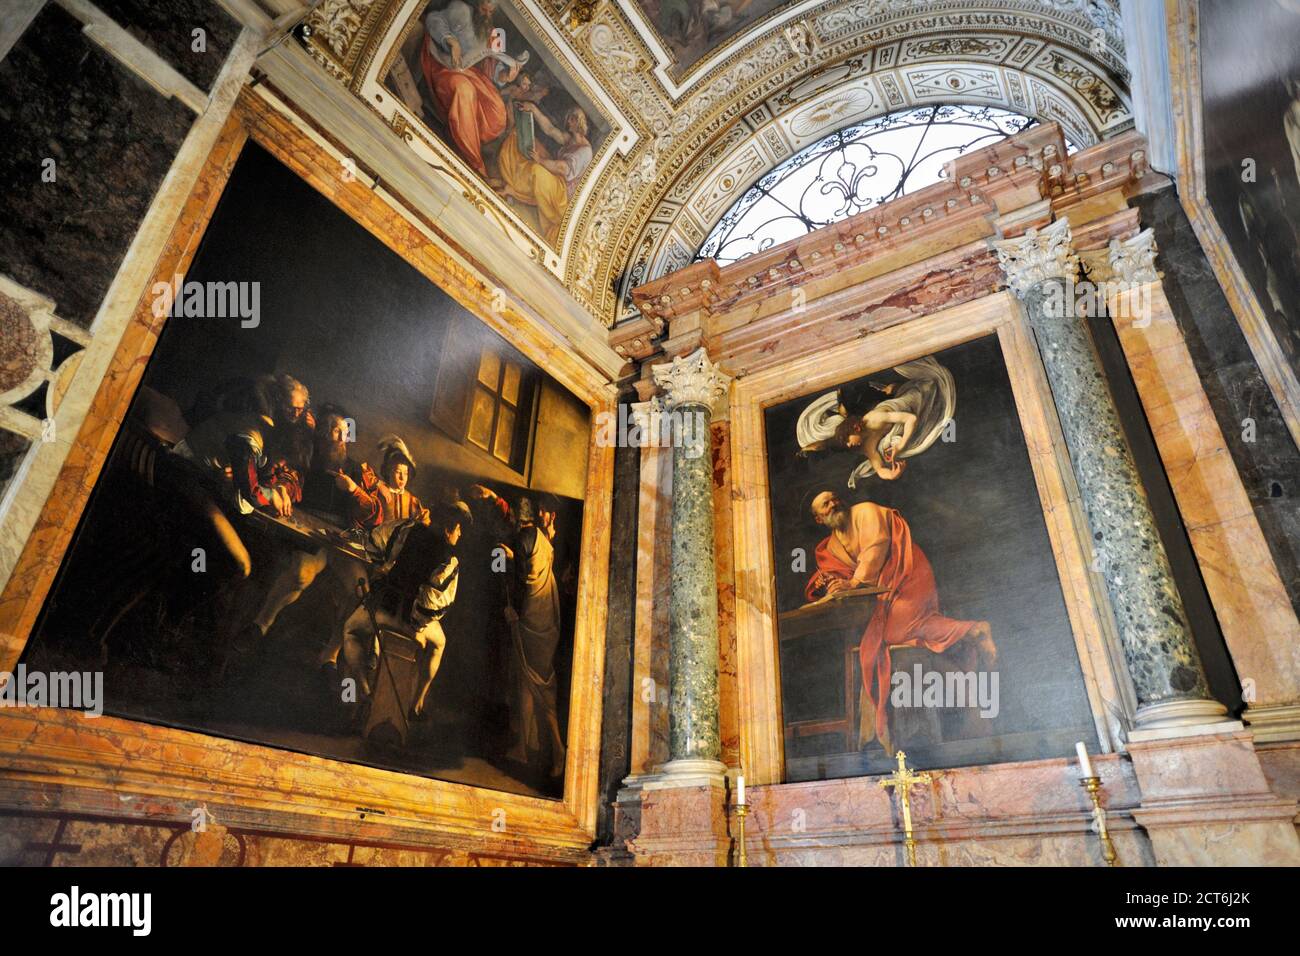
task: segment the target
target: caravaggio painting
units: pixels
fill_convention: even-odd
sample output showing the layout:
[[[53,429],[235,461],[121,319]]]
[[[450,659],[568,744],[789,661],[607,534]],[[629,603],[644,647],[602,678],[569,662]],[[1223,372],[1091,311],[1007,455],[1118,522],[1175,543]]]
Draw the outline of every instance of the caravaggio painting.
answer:
[[[420,10],[411,29],[405,32],[383,82],[392,93],[552,247],[556,248],[575,193],[609,132],[607,122],[512,0],[432,0]]]
[[[1300,5],[1292,0],[1203,0],[1199,6],[1202,118],[1206,196],[1235,257],[1252,288],[1270,330],[1293,373],[1300,377]]]
[[[251,143],[240,156],[190,271],[158,294],[162,333],[25,654],[29,667],[104,671],[105,713],[461,783],[543,797],[562,796],[590,409],[555,379],[265,152]]]
[[[945,767],[1049,757],[1095,736],[1066,609],[1006,366],[996,336],[987,336],[767,408],[764,414],[770,487],[786,489],[772,501],[780,669],[787,779],[794,781],[887,772],[899,748],[922,766]]]

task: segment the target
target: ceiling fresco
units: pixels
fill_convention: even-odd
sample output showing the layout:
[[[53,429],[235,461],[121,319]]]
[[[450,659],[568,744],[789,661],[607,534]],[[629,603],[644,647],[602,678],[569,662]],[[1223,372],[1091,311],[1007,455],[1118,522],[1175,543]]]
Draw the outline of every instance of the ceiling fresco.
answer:
[[[319,62],[395,131],[395,148],[410,148],[429,164],[430,175],[449,178],[489,221],[559,279],[601,324],[612,325],[636,315],[630,289],[689,262],[722,214],[762,175],[836,129],[893,111],[943,103],[996,107],[1061,125],[1070,141],[1084,147],[1132,127],[1117,0],[593,0],[323,0],[308,17],[308,48]]]
[[[671,53],[673,61],[671,71],[676,78],[688,74],[713,51],[724,47],[738,35],[773,11],[788,4],[778,0],[634,0],[649,27],[647,38],[656,38]]]

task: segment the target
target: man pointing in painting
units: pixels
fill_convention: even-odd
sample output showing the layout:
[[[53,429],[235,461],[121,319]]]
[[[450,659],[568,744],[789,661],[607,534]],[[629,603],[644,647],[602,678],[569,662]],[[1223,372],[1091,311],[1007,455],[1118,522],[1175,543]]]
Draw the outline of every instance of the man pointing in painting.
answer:
[[[878,738],[888,754],[892,752],[886,716],[886,703],[890,686],[890,647],[919,647],[940,654],[964,639],[969,641],[989,667],[997,660],[989,622],[957,620],[940,615],[935,578],[926,554],[913,542],[909,526],[897,511],[866,501],[847,508],[833,491],[818,492],[811,500],[812,519],[830,532],[815,548],[816,570],[805,588],[807,600],[816,601],[846,589],[874,585],[882,589],[859,646],[862,674],[860,748]]]
[[[444,7],[429,10],[424,19],[426,38],[421,50],[421,65],[427,85],[433,95],[435,114],[446,126],[459,155],[486,179],[488,175],[482,153],[483,145],[496,139],[506,130],[507,116],[505,104],[499,91],[499,84],[512,82],[527,59],[526,52],[516,59],[506,55],[500,42],[493,43],[492,20],[497,8],[496,0],[476,0],[472,5],[464,0],[450,0]]]

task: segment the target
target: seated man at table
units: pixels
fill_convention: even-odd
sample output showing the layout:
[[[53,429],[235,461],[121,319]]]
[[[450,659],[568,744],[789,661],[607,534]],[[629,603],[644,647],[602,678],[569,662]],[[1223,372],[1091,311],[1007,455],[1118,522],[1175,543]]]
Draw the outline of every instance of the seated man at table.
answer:
[[[376,585],[366,603],[356,609],[343,626],[343,678],[355,681],[357,703],[368,699],[371,692],[370,676],[374,666],[375,626],[411,634],[421,647],[421,682],[411,709],[411,716],[418,719],[425,715],[427,696],[440,665],[446,640],[440,621],[455,600],[459,577],[459,561],[455,551],[464,527],[473,521],[469,507],[457,499],[402,524],[386,543],[386,573]]]
[[[327,404],[321,408],[317,418],[310,464],[303,481],[301,508],[327,520],[344,530],[374,528],[379,522],[381,511],[377,491],[378,478],[366,463],[358,464],[347,455],[353,420],[338,406]],[[336,580],[335,604],[345,614],[354,606],[350,599],[358,576],[358,565],[324,547],[311,550],[295,549],[288,554],[283,565],[271,583],[256,615],[240,634],[237,646],[248,647],[258,643],[284,609],[294,603],[324,569],[330,567]],[[338,626],[330,625],[329,634],[335,634]]]
[[[273,468],[267,454],[268,440],[274,429],[275,385],[269,378],[247,383],[243,388],[229,395],[225,407],[209,415],[171,449],[176,459],[162,459],[157,476],[159,486],[175,492],[202,520],[241,578],[247,578],[252,572],[252,558],[230,518],[262,508],[283,516],[291,514],[293,503],[302,496],[295,474]],[[178,469],[169,466],[177,459],[184,462]]]
[[[371,533],[371,549],[377,547],[383,552],[389,539],[402,523],[415,519],[427,523],[429,514],[420,499],[408,490],[409,477],[415,466],[413,456],[403,439],[396,435],[386,435],[377,445],[383,459],[375,493],[381,511]],[[330,673],[336,666],[343,639],[342,629],[338,629],[330,641],[319,653],[320,667],[328,669],[326,676],[332,684],[334,675]],[[339,617],[344,620],[359,604],[359,598],[347,597]],[[350,583],[354,585],[367,570],[355,566],[349,573]]]
[[[986,667],[995,664],[997,652],[988,621],[959,621],[940,614],[935,578],[926,554],[913,542],[909,526],[897,511],[866,501],[847,508],[833,491],[823,490],[811,498],[811,518],[830,532],[814,550],[817,567],[804,592],[810,602],[855,586],[875,585],[885,590],[878,597],[859,646],[863,682],[859,747],[878,739],[887,753],[892,753],[886,709],[890,686],[890,647],[922,647],[938,654],[966,639],[979,651]]]

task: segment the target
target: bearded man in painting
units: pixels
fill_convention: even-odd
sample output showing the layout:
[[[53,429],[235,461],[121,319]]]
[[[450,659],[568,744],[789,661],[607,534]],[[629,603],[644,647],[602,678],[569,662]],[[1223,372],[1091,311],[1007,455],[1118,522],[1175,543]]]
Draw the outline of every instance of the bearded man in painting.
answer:
[[[909,526],[898,512],[868,501],[846,507],[832,490],[818,492],[811,501],[812,519],[830,532],[815,548],[816,569],[804,591],[809,602],[824,599],[850,588],[874,586],[882,589],[859,645],[863,685],[861,693],[859,747],[878,739],[888,755],[893,752],[888,730],[886,704],[890,687],[891,647],[919,647],[940,654],[964,639],[972,643],[988,668],[995,663],[997,653],[988,621],[959,621],[940,614],[934,573],[923,551],[913,542]]]
[[[348,446],[353,437],[354,422],[341,407],[325,404],[316,420],[310,464],[304,477],[301,504],[302,508],[332,522],[341,529],[370,529],[379,524],[383,511],[377,493],[378,478],[367,463],[357,463],[348,455]],[[330,549],[321,547],[313,550],[295,549],[288,554],[271,582],[256,614],[237,636],[236,648],[247,650],[259,645],[282,611],[294,603],[328,566],[332,571],[338,598],[342,606],[340,618],[352,610],[356,568],[347,558],[333,557]],[[326,651],[332,659],[336,651],[337,640],[330,639]],[[338,633],[336,626],[330,628],[331,637]]]
[[[449,136],[459,155],[486,180],[488,175],[482,152],[483,146],[501,136],[507,126],[507,111],[498,86],[498,79],[509,84],[518,74],[520,66],[489,47],[491,22],[497,8],[496,0],[450,0],[444,7],[427,12],[424,22],[426,37],[421,49],[421,69],[434,101],[433,108],[437,118],[446,125]]]
[[[517,740],[507,756],[526,763],[531,754],[550,752],[549,776],[562,777],[565,763],[565,745],[558,724],[558,674],[555,667],[555,655],[561,636],[560,592],[554,569],[557,503],[551,495],[543,495],[536,506],[527,498],[520,498],[515,516],[518,527],[513,543],[514,573],[511,601],[504,610],[516,654],[513,662],[517,686],[517,709],[513,721]]]

